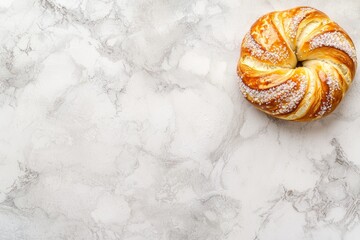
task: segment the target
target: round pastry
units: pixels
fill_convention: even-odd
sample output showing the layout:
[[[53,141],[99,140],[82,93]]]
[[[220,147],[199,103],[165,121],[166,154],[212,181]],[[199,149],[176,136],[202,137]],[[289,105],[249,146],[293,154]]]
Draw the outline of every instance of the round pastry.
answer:
[[[241,53],[237,68],[237,72],[240,77],[240,88],[245,98],[257,108],[271,116],[287,120],[304,121],[317,119],[327,115],[335,109],[344,96],[354,77],[357,64],[355,47],[349,35],[337,24],[321,11],[308,7],[299,7],[288,10],[272,12],[261,17],[253,24],[250,30],[244,37],[241,48]]]

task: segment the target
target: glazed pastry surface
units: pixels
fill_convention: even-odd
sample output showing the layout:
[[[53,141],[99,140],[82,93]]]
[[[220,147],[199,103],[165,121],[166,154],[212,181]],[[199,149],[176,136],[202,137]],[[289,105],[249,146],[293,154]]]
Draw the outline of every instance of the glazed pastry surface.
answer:
[[[287,120],[306,121],[317,119],[326,116],[336,108],[344,96],[354,78],[357,62],[355,46],[347,33],[337,24],[330,19],[325,13],[310,7],[298,7],[289,10],[272,12],[261,17],[253,24],[250,30],[244,37],[241,48],[241,53],[237,68],[240,79],[239,83],[241,91],[247,100],[260,110],[274,117]]]

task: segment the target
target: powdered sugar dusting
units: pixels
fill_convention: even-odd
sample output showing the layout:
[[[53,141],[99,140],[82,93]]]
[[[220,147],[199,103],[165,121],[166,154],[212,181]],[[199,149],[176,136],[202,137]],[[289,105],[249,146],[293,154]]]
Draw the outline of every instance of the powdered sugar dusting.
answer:
[[[277,86],[270,88],[266,90],[259,90],[253,89],[249,87],[240,79],[240,89],[244,96],[252,102],[261,105],[274,105],[274,101],[278,108],[271,113],[276,114],[285,114],[295,110],[298,105],[303,97],[305,93],[306,87],[307,85],[305,76],[301,75],[302,76],[296,75],[293,77],[298,79],[299,83],[293,80],[289,80]]]
[[[333,31],[335,32],[327,32],[323,34],[317,36],[311,40],[310,44],[310,48],[311,50],[322,47],[326,46],[327,47],[332,47],[340,50],[348,54],[350,58],[352,58],[354,64],[357,60],[356,55],[356,51],[354,47],[352,45],[342,33],[337,31]]]
[[[253,56],[265,61],[269,61],[274,64],[276,64],[281,61],[289,57],[289,55],[286,47],[284,46],[274,47],[271,51],[267,51],[262,48],[254,39],[251,35],[249,31],[245,36],[244,43],[244,48],[250,49],[249,50],[252,56]]]
[[[299,13],[294,16],[291,21],[289,26],[290,38],[293,39],[296,37],[296,32],[297,34],[298,27],[301,21],[305,18],[308,13],[314,11],[314,9],[310,8],[301,8]]]
[[[240,79],[240,88],[243,94],[249,101],[258,106],[265,111],[273,115],[281,115],[288,114],[296,110],[304,97],[307,89],[308,81],[315,80],[307,77],[305,73],[301,75],[297,75],[283,83],[265,90],[260,90],[251,88]],[[270,37],[275,38],[267,42],[269,33],[265,31],[260,31],[256,33],[250,31],[245,36],[242,48],[247,51],[245,52],[263,62],[270,62],[276,66],[282,61],[287,59],[291,53],[287,47],[286,43],[281,44],[280,39],[276,39],[276,34]],[[326,32],[323,30],[309,42],[311,50],[323,47],[330,47],[342,51],[348,55],[356,65],[357,60],[355,47],[345,32],[339,30],[331,32]],[[316,113],[312,117],[320,117],[332,111],[335,107],[334,105],[338,102],[336,98],[342,89],[338,76],[333,73],[324,73],[322,79],[324,88],[320,106]],[[297,11],[291,18],[286,30],[291,41],[295,41],[299,26],[310,13],[318,10],[309,7],[304,7]],[[323,15],[324,21],[328,22],[332,21]],[[275,40],[278,41],[276,44],[268,45]],[[262,34],[258,40],[257,34]],[[315,94],[309,91],[308,95]]]
[[[325,101],[322,102],[320,107],[320,111],[315,115],[318,116],[322,116],[327,112],[331,110],[333,106],[332,105],[333,100],[335,100],[334,96],[335,92],[336,91],[341,90],[340,85],[337,79],[334,75],[329,73],[326,78],[325,82],[329,88],[329,90],[326,94],[326,96]]]

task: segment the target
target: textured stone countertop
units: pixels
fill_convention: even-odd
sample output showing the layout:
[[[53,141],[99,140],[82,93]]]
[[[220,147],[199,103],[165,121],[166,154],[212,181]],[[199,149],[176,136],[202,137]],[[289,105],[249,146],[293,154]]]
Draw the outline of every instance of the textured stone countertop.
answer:
[[[0,0],[0,240],[17,240],[218,240],[358,240],[360,235],[360,80],[358,75],[345,98],[335,112],[324,119],[308,123],[287,122],[273,119],[256,110],[241,96],[237,83],[236,66],[242,39],[255,19],[268,12],[307,4],[325,12],[346,30],[360,49],[360,1],[299,1],[185,0]]]

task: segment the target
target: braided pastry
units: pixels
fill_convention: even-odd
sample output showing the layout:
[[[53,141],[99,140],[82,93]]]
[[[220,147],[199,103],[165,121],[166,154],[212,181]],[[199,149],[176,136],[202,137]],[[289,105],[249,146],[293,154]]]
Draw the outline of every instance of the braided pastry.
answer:
[[[255,107],[272,116],[286,120],[305,121],[317,119],[327,115],[335,109],[349,87],[354,77],[357,63],[355,47],[351,39],[343,29],[322,12],[309,7],[298,7],[289,10],[272,12],[261,17],[253,24],[249,32],[245,35],[241,48],[241,55],[238,63],[237,70],[240,80],[240,89],[247,100],[251,102]]]

